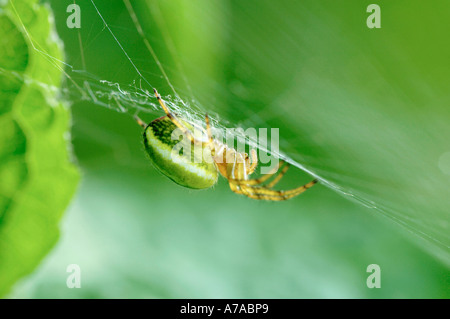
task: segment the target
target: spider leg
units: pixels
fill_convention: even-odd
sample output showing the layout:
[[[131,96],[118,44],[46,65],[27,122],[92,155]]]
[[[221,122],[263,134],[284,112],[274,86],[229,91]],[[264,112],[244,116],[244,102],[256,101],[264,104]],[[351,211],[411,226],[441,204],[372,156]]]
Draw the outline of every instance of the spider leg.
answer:
[[[234,182],[230,182],[230,189],[235,193],[244,195],[250,198],[263,200],[278,201],[286,200],[294,197],[299,195],[317,183],[317,179],[316,179],[304,185],[294,189],[286,191],[281,191],[273,190],[262,187],[254,187],[247,185]]]
[[[250,198],[257,199],[263,199],[260,195],[245,191],[242,191],[238,185],[232,182],[229,183],[230,188],[234,193],[244,195]]]
[[[210,122],[208,114],[205,115],[206,128],[209,141],[208,143],[212,143],[213,141],[213,139],[211,129]]]
[[[257,195],[261,195],[261,199],[274,200],[285,200],[299,195],[317,183],[319,181],[315,178],[314,180],[304,185],[294,189],[285,191],[283,190],[273,190],[263,187],[254,187],[246,185],[239,185],[241,189],[245,192],[247,191]]]
[[[270,195],[262,194],[256,191],[259,188],[249,187],[249,186],[230,183],[230,187],[233,192],[246,196],[253,199],[264,200],[276,201],[280,201],[288,199],[283,196],[279,195]]]
[[[269,188],[271,188],[275,186],[281,179],[287,171],[289,169],[290,165],[288,162],[283,168],[279,174],[269,183],[264,187]]]
[[[215,149],[213,141],[213,138],[211,130],[210,122],[208,114],[205,115],[206,129],[208,138],[208,142],[204,143],[203,142],[203,147],[209,146],[211,150],[211,154],[214,155],[215,153]]]
[[[146,128],[147,126],[147,124],[140,119],[137,115],[134,115],[134,118],[136,121],[141,127]]]
[[[190,131],[178,121],[165,104],[161,97],[156,89],[154,89],[154,93],[160,105],[168,117],[178,128],[182,130],[183,134],[184,134],[190,139],[192,143],[198,143],[195,139]]]
[[[261,177],[256,179],[244,180],[234,180],[232,181],[236,182],[240,184],[253,185],[258,185],[263,183],[269,179],[273,176],[278,173],[279,168],[281,167],[283,163],[286,163],[282,160],[281,159],[277,167],[275,168],[270,172]],[[284,171],[283,175],[285,173]]]
[[[251,175],[255,170],[257,166],[258,162],[258,158],[255,150],[253,149],[252,148],[250,152],[251,158],[251,162],[250,164],[250,159],[248,155],[247,156],[245,160],[246,160],[248,167],[249,165],[248,171],[248,175]]]

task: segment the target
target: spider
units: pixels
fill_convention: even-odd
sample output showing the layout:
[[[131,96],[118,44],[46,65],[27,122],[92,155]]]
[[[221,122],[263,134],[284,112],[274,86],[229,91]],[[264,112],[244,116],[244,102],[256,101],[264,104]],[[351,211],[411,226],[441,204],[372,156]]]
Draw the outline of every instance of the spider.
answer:
[[[250,198],[262,200],[279,201],[290,199],[302,193],[317,183],[317,179],[297,188],[290,190],[276,190],[272,189],[281,179],[289,168],[289,164],[281,160],[276,168],[269,173],[257,179],[248,179],[255,170],[258,163],[258,158],[255,150],[250,151],[250,156],[246,153],[242,153],[213,138],[211,131],[209,116],[205,114],[207,141],[194,134],[192,125],[174,117],[155,88],[154,93],[159,103],[166,115],[156,119],[147,125],[135,115],[136,122],[144,128],[143,138],[146,150],[154,166],[162,173],[181,186],[196,189],[203,189],[211,187],[216,184],[219,173],[228,180],[230,189],[235,193],[244,195]],[[175,160],[172,150],[179,141],[173,138],[173,132],[177,127],[183,136],[188,138],[183,140],[192,145],[200,145],[202,149],[209,148],[211,158],[206,162],[203,157],[200,161],[191,161],[196,156],[193,151],[191,156],[176,156]],[[274,177],[272,181],[264,185],[271,177]]]

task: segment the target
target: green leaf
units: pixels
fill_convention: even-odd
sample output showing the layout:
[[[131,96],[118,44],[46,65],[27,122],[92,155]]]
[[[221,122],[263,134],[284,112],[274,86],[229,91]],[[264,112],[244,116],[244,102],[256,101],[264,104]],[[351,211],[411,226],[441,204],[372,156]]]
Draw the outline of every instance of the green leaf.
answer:
[[[60,101],[56,93],[61,81],[61,67],[62,53],[61,46],[53,30],[52,17],[48,9],[34,1],[10,1],[0,7],[0,210],[0,295],[4,295],[18,279],[30,273],[55,244],[58,238],[58,223],[75,190],[79,177],[76,167],[71,163],[68,134],[70,123],[70,114],[66,104]]]

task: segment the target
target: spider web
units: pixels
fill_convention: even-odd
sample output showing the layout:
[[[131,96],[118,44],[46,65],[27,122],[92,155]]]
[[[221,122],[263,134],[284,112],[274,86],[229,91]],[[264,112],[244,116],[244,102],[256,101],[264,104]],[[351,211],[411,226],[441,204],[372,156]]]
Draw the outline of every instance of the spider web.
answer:
[[[65,87],[61,89],[41,82],[37,83],[32,79],[25,79],[25,81],[33,82],[51,91],[59,92],[66,99],[70,101],[88,101],[96,105],[130,116],[145,114],[160,114],[160,107],[152,92],[154,88],[152,78],[160,78],[164,79],[170,92],[169,96],[163,93],[163,99],[170,109],[181,118],[200,127],[204,127],[204,115],[207,111],[214,127],[223,129],[236,126],[222,115],[211,111],[209,102],[207,107],[197,99],[195,90],[190,84],[179,58],[171,35],[166,25],[156,2],[149,10],[154,21],[162,34],[163,43],[175,62],[176,73],[180,75],[185,90],[181,89],[173,84],[167,72],[167,66],[162,63],[154,48],[154,42],[146,36],[142,25],[132,4],[127,0],[123,1],[135,30],[125,30],[129,32],[137,32],[141,40],[141,46],[147,57],[153,59],[158,69],[149,71],[144,69],[136,63],[137,59],[131,56],[123,44],[125,40],[117,35],[120,26],[115,26],[110,23],[108,17],[97,5],[96,0],[90,0],[91,5],[103,27],[101,33],[91,37],[90,41],[97,41],[98,36],[114,42],[128,62],[128,68],[132,68],[136,74],[136,78],[130,83],[120,83],[107,79],[99,77],[87,71],[84,53],[87,41],[78,34],[82,65],[81,69],[53,57],[41,50],[39,44],[24,30],[34,48],[46,57],[54,66],[63,70],[65,77]],[[237,134],[236,138],[245,141],[253,147],[282,159],[319,180],[321,184],[336,192],[345,198],[372,210],[375,214],[380,214],[393,221],[409,232],[426,240],[445,250],[450,248],[438,238],[427,233],[416,227],[406,215],[395,209],[382,204],[371,196],[363,192],[345,187],[324,177],[323,170],[311,168],[293,158],[302,158],[301,154],[291,153],[290,156],[282,152],[275,152],[264,147],[246,136]],[[246,121],[250,123],[258,121],[265,124],[265,119],[256,118],[256,116]],[[0,72],[9,72],[1,69]],[[337,180],[343,176],[337,176]]]

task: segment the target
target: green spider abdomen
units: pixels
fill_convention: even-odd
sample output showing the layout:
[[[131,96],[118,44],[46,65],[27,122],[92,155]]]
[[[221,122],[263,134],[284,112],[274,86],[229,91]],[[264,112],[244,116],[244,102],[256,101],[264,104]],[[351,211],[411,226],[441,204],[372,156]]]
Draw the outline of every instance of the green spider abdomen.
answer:
[[[215,164],[211,161],[206,162],[202,157],[199,158],[198,153],[194,154],[194,146],[188,138],[184,136],[180,136],[173,138],[172,133],[177,127],[166,115],[153,121],[146,127],[143,135],[145,148],[153,164],[160,172],[168,177],[176,183],[182,186],[194,189],[203,189],[211,187],[217,182],[218,174]],[[185,153],[190,147],[190,154],[178,154],[178,152],[173,152],[175,146],[180,147],[180,145]],[[187,124],[186,126],[191,129]]]

